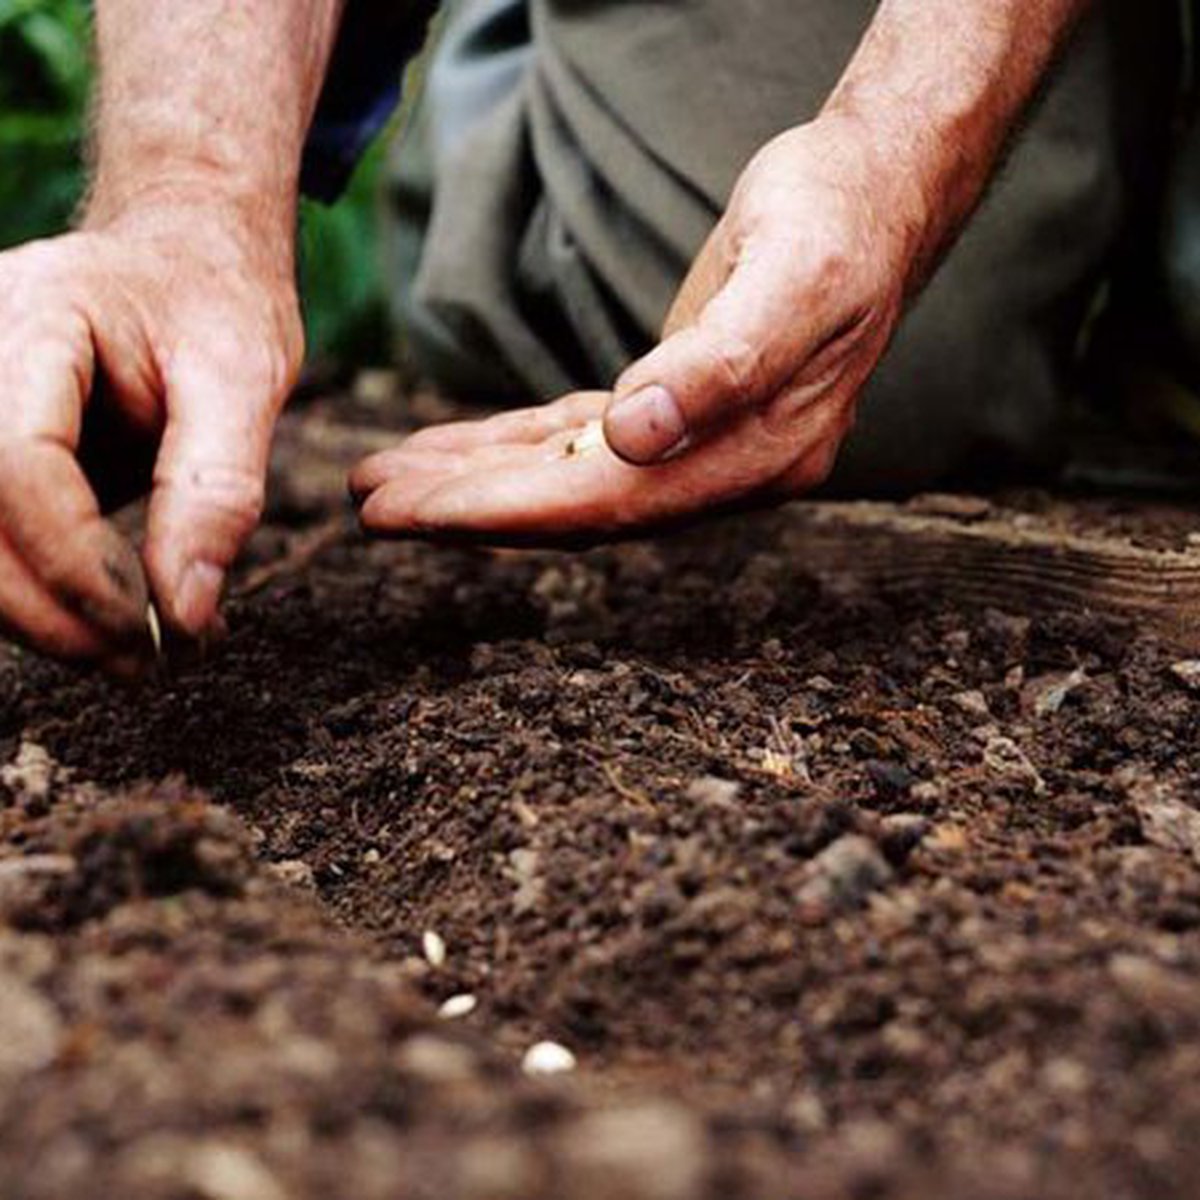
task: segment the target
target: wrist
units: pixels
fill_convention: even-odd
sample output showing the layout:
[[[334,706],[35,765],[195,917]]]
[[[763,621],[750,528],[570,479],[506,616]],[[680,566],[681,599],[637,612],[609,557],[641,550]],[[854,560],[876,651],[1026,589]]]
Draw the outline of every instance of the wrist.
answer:
[[[214,241],[253,262],[258,270],[284,277],[292,285],[296,269],[296,236],[298,197],[294,194],[268,188],[258,192],[238,185],[224,173],[201,164],[185,164],[143,173],[98,170],[80,216],[79,227],[86,232],[136,231],[140,234],[169,233],[187,240]]]
[[[923,281],[927,263],[938,254],[947,217],[936,172],[919,156],[898,148],[886,129],[853,111],[827,106],[813,123],[805,128],[818,136],[825,173],[854,200],[860,213],[866,213],[877,256],[887,261],[896,278],[903,280],[905,293],[917,290]]]
[[[978,204],[1009,132],[1057,50],[1089,0],[918,0],[881,0],[875,19],[819,119],[841,121],[859,129],[861,140],[872,148],[885,189],[914,197],[914,208],[925,212],[909,288],[920,288]]]

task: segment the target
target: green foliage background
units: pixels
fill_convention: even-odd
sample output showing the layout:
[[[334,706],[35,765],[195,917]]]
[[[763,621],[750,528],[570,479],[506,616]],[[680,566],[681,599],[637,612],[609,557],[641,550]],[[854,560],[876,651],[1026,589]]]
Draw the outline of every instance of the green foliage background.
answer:
[[[82,0],[0,0],[0,248],[64,230],[79,202],[85,183],[82,161],[91,75],[89,6]],[[387,321],[379,263],[375,199],[382,152],[377,148],[361,166],[346,197],[335,207],[306,206],[302,222],[302,274],[312,353],[345,361],[381,360],[388,352]]]

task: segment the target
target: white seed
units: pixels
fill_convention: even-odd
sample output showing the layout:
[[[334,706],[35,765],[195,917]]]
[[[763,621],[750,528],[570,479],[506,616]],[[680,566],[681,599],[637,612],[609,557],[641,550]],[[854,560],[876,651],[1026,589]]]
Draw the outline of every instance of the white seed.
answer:
[[[592,453],[604,447],[606,442],[601,421],[592,421],[586,425],[567,442],[564,451],[564,457],[578,457]]]
[[[445,1020],[453,1020],[465,1018],[476,1010],[478,1003],[477,997],[472,994],[466,993],[449,997],[441,1006],[438,1011],[439,1017]]]
[[[160,619],[155,606],[152,601],[147,607],[147,625],[156,656],[161,657],[163,652],[163,640]]]
[[[437,933],[433,931],[426,931],[422,937],[423,954],[429,964],[436,968],[442,967],[446,961],[447,949],[444,939]]]
[[[574,1070],[577,1065],[577,1058],[569,1049],[555,1042],[543,1041],[529,1048],[523,1058],[522,1067],[525,1074],[532,1076],[546,1076],[566,1073]]]

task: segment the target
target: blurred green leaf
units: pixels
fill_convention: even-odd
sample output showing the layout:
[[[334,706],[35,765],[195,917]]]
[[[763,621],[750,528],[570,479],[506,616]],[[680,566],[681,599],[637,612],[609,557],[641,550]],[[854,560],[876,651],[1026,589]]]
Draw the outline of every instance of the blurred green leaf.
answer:
[[[90,6],[80,0],[0,0],[0,248],[60,232],[67,226],[86,186],[81,162],[91,71],[90,44]],[[311,352],[346,363],[383,359],[388,350],[387,316],[379,265],[375,198],[381,155],[377,150],[361,165],[345,198],[333,208],[305,205],[301,241],[302,278]]]

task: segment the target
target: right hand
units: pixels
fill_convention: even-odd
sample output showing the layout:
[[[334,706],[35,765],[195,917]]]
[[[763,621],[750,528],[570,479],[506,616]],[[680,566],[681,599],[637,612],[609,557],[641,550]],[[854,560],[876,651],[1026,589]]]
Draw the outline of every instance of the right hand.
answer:
[[[56,657],[95,663],[116,674],[136,674],[150,653],[146,606],[153,597],[165,625],[189,638],[216,627],[225,572],[260,516],[272,429],[301,364],[304,344],[289,247],[255,229],[243,210],[211,198],[177,197],[151,199],[72,234],[0,254],[0,627],[12,636]],[[141,557],[102,515],[108,506],[137,494],[151,483],[147,534]],[[88,454],[93,429],[103,428],[102,458]]]

